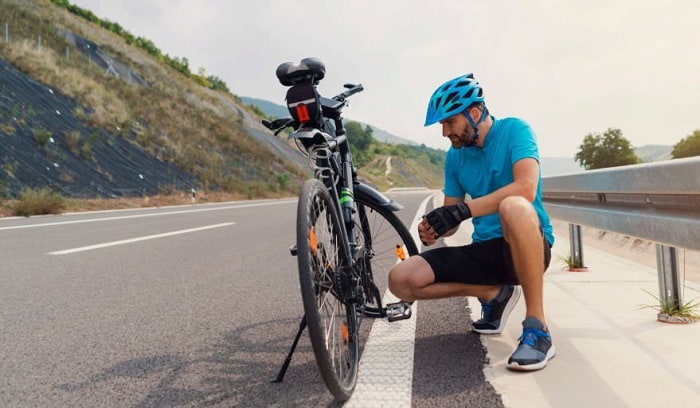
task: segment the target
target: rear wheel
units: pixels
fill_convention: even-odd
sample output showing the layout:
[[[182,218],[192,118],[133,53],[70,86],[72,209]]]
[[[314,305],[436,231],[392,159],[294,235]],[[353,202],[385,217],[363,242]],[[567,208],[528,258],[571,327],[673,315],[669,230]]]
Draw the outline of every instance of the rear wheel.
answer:
[[[355,241],[359,246],[356,258],[356,268],[359,272],[365,299],[365,306],[361,312],[365,315],[371,317],[383,317],[381,295],[374,280],[375,273],[382,274],[380,280],[397,263],[413,255],[419,254],[414,239],[394,211],[381,205],[360,190],[355,190]]]
[[[337,400],[343,401],[349,398],[356,384],[359,353],[356,309],[354,303],[342,301],[340,291],[337,285],[341,265],[346,264],[344,257],[345,237],[341,231],[342,223],[325,186],[318,180],[312,179],[305,182],[300,195],[297,212],[297,240],[299,276],[306,320],[314,354],[325,384]]]

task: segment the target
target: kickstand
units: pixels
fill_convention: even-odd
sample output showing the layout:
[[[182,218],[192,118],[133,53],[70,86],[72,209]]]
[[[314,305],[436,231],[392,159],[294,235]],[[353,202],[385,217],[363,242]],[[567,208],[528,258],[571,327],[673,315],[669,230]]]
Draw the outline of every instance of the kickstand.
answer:
[[[305,316],[301,320],[298,331],[292,345],[290,350],[276,378],[270,382],[275,383],[281,383],[285,375],[291,361],[292,356],[295,350],[302,333],[306,327],[306,321]]]

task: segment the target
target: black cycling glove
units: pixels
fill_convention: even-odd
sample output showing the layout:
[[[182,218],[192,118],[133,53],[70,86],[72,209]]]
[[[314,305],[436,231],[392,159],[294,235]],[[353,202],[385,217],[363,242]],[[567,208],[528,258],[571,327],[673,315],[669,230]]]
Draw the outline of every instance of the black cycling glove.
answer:
[[[471,211],[465,202],[461,202],[455,205],[445,206],[434,209],[425,216],[428,223],[438,235],[437,238],[456,227],[463,221],[472,217]]]

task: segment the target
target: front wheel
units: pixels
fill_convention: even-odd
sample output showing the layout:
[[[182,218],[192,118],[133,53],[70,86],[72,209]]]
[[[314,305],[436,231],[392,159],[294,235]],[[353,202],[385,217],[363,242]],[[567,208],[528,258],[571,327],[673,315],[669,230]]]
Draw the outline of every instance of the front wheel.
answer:
[[[305,182],[300,195],[297,212],[297,232],[298,266],[305,316],[314,353],[324,382],[336,399],[340,401],[347,400],[352,393],[356,383],[359,353],[356,309],[354,303],[341,300],[342,294],[337,285],[342,265],[350,265],[352,261],[344,259],[347,245],[347,237],[341,232],[343,227],[335,206],[325,186],[315,178]]]

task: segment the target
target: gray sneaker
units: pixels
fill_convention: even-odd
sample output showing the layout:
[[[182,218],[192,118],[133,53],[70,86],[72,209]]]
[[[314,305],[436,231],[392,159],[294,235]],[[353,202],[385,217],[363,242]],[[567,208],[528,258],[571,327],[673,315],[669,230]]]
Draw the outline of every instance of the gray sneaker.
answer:
[[[482,315],[480,319],[472,324],[473,331],[482,334],[498,334],[502,332],[509,315],[517,303],[521,293],[521,289],[519,286],[503,285],[494,299],[488,302],[479,299],[482,306]]]
[[[549,331],[544,329],[543,324],[537,319],[533,317],[528,317],[522,322],[523,328],[523,333],[519,339],[520,343],[509,359],[507,365],[508,369],[522,371],[529,371],[538,370],[544,368],[549,360],[555,356],[556,352]]]

